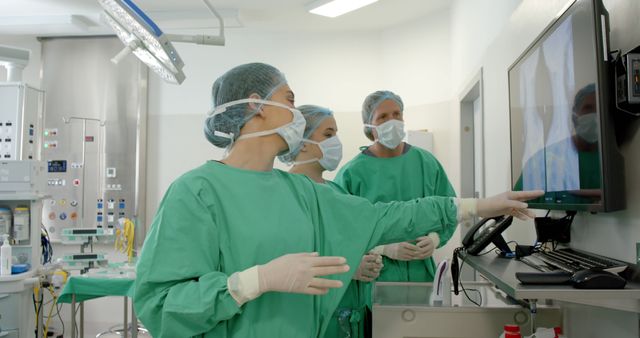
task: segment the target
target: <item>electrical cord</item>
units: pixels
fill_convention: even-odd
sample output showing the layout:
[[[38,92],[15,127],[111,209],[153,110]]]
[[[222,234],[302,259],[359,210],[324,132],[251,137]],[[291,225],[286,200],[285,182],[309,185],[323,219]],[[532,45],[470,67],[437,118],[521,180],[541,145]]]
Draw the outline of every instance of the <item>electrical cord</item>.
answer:
[[[37,302],[36,297],[37,290],[35,287],[32,296],[33,307],[34,305],[36,332],[37,330],[39,314],[42,312],[43,307],[46,307],[46,305],[51,304],[51,307],[48,315],[45,315],[42,317],[47,319],[45,327],[43,332],[45,337],[47,337],[47,335],[51,317],[58,316],[59,319],[62,326],[62,336],[64,336],[65,328],[64,322],[61,317],[60,311],[62,306],[56,302],[57,298],[53,289],[50,285],[47,289],[53,298],[45,302],[44,301],[44,291],[40,296],[40,300]],[[54,306],[56,309],[56,313],[52,315]]]
[[[464,265],[464,259],[458,267],[458,258],[461,252],[465,250],[465,247],[460,247],[454,250],[454,255],[452,266],[452,273],[454,280],[454,292],[457,296],[458,292],[457,289],[457,285],[460,285],[461,289],[468,300],[477,306],[481,308],[483,302],[482,295],[480,291],[476,289],[469,289],[465,288],[460,278],[461,271]],[[477,291],[480,302],[476,302],[475,300],[470,297],[467,291]],[[477,255],[478,256],[482,256],[493,252],[497,249],[495,246],[491,248]]]
[[[53,309],[55,304],[52,304],[49,311],[49,315],[45,317],[47,317],[47,318],[44,329],[44,337],[47,337],[48,335],[49,326],[52,315]],[[53,298],[52,300],[54,300],[57,298],[49,288],[49,291],[51,294]]]
[[[40,295],[40,298],[38,302],[36,299],[36,288],[34,288],[32,295],[32,300],[34,305],[35,315],[35,326],[37,327],[39,315],[41,313],[43,305],[43,294]]]
[[[53,255],[53,249],[48,231],[47,230],[42,224],[41,227],[41,239],[42,255],[41,260],[43,265],[51,262]]]
[[[58,303],[57,305],[56,303],[57,315],[58,317],[62,326],[62,336],[64,337],[65,330],[65,326],[64,322],[61,317],[60,312],[60,308],[61,310],[62,305]]]
[[[55,316],[56,315],[52,315],[53,309],[55,305],[56,310],[56,314],[57,314],[60,320],[63,327],[63,336],[64,334],[64,324],[59,313],[60,309],[59,304],[56,303],[58,297],[55,293],[55,292],[51,286],[50,285],[47,289],[51,295],[52,299],[46,303],[45,304],[45,305],[50,303],[53,302],[53,303],[50,308],[49,315],[44,317],[48,320],[46,320],[46,324],[44,330],[44,337],[47,337],[49,332],[49,327],[51,319],[51,318]]]
[[[469,289],[469,291],[475,291],[478,293],[479,299],[479,303],[474,300],[468,295],[467,290],[464,286],[461,280],[459,280],[459,283],[463,292],[467,299],[477,306],[480,307],[482,306],[482,296],[480,291],[476,289]],[[460,265],[460,273],[462,270],[463,265],[464,267],[464,261],[463,259]]]
[[[125,218],[120,218],[116,227],[116,232],[115,249],[118,251],[126,254],[130,263],[133,257],[134,249],[134,242],[135,226],[134,222],[129,219]]]
[[[34,309],[35,315],[35,319],[36,333],[37,331],[37,324],[38,312],[38,308],[36,304],[35,291],[35,289],[33,294],[32,292],[32,298]]]
[[[59,320],[62,327],[62,331],[61,335],[64,336],[65,328],[64,322],[61,317],[60,311],[61,311],[62,304],[58,303],[55,303],[55,304],[51,306],[55,306],[56,310],[57,311],[50,316],[45,316],[45,318],[49,319],[49,318],[57,316]]]

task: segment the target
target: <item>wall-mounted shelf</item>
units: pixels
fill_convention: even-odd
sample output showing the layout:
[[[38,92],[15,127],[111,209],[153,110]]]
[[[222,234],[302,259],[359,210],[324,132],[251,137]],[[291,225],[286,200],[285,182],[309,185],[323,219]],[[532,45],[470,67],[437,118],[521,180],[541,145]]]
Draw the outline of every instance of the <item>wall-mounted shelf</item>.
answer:
[[[536,270],[517,260],[501,258],[490,254],[485,256],[471,256],[461,252],[461,257],[464,262],[475,269],[498,288],[513,298],[520,300],[543,300],[547,299],[619,310],[640,313],[640,283],[629,282],[624,289],[602,290],[594,290],[576,289],[569,285],[523,285],[515,277],[515,272],[535,272]]]

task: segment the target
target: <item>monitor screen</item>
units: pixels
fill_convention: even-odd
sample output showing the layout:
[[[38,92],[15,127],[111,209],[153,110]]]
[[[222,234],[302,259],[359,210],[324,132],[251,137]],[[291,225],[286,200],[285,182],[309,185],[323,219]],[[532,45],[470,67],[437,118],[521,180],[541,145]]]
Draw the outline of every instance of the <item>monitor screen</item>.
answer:
[[[578,0],[569,7],[527,50],[509,70],[509,94],[510,98],[512,182],[513,190],[545,190],[544,196],[529,203],[533,208],[556,209],[589,210],[589,205],[599,205],[603,196],[600,136],[600,117],[598,64],[607,54],[598,49],[593,0]]]

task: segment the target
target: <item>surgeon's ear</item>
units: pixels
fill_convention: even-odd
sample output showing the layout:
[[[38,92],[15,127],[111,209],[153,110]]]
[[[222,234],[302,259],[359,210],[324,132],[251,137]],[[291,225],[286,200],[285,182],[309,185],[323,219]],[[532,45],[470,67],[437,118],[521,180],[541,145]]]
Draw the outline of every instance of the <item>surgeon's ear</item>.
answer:
[[[248,104],[251,111],[255,111],[260,105],[261,104],[250,102]],[[261,99],[261,97],[256,93],[252,93],[249,97],[249,98],[254,99]],[[256,113],[258,114],[262,114],[262,109],[261,109]]]

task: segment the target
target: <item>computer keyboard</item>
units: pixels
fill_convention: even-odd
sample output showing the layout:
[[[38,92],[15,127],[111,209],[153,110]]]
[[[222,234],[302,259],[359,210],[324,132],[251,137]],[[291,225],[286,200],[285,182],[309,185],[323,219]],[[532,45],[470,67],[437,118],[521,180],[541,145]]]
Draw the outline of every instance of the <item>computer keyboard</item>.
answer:
[[[555,269],[559,269],[570,273],[574,273],[581,270],[592,269],[600,269],[615,273],[623,272],[628,267],[624,263],[603,257],[593,255],[567,248],[550,251],[538,252],[520,260],[540,271],[549,271],[548,268]],[[543,262],[546,264],[539,264]]]
[[[548,272],[558,269],[545,264],[547,263],[534,255],[524,257],[520,258],[520,261],[539,271],[544,272]]]

